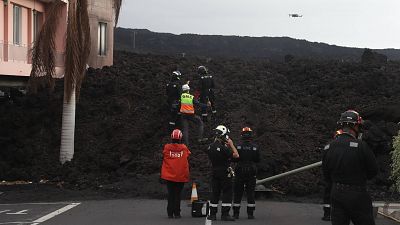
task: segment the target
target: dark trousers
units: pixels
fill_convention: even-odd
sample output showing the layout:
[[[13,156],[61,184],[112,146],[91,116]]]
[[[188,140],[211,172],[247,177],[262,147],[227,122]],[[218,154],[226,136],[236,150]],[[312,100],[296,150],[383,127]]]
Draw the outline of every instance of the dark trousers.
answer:
[[[375,225],[373,214],[372,201],[367,191],[354,190],[342,188],[338,188],[335,184],[332,186],[331,197],[331,215],[332,225],[349,225],[351,220],[354,225]]]
[[[233,208],[234,214],[239,215],[240,209],[241,200],[243,195],[243,192],[246,191],[247,199],[247,211],[248,215],[253,215],[253,213],[255,209],[255,196],[256,176],[256,172],[254,168],[250,166],[248,167],[242,167],[236,168],[236,176],[234,180],[234,201]]]
[[[174,128],[178,126],[178,122],[179,112],[179,103],[177,102],[171,102],[169,103],[170,117],[169,122],[169,126],[174,129]]]
[[[198,128],[198,139],[203,138],[204,127],[203,122],[200,117],[194,114],[181,114],[181,119],[183,136],[183,140],[186,145],[189,146],[189,122],[191,122],[195,124]]]
[[[323,196],[323,204],[324,218],[326,219],[330,218],[331,202],[330,204],[332,184],[331,182],[325,182],[325,184]]]
[[[228,176],[227,168],[223,168],[219,169],[213,169],[212,182],[211,184],[212,188],[212,192],[210,208],[210,215],[216,215],[216,214],[218,210],[218,203],[221,195],[222,193],[222,207],[221,212],[222,216],[224,216],[228,215],[231,207],[232,201],[232,178]]]
[[[167,210],[168,216],[180,215],[180,211],[181,193],[183,189],[184,183],[182,182],[177,182],[167,181],[168,197],[168,201]]]
[[[210,101],[211,105],[211,110],[214,115],[216,113],[215,102],[215,96],[213,90],[208,90],[210,91],[203,91],[200,95],[200,103],[207,104],[208,101]],[[203,118],[208,116],[207,109],[207,107],[202,107],[201,109],[201,113]]]

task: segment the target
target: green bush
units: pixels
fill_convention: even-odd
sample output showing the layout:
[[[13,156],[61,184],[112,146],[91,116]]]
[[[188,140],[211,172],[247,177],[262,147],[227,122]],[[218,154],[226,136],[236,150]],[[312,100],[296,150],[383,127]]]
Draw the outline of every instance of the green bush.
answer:
[[[393,138],[393,150],[391,154],[392,154],[392,173],[391,177],[395,182],[396,189],[399,193],[400,191],[400,130],[398,134],[398,135]]]

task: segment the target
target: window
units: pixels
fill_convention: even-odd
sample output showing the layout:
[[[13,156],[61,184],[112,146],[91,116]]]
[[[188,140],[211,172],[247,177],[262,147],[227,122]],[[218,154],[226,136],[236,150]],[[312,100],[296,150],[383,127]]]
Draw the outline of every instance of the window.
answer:
[[[21,45],[22,31],[22,10],[20,6],[14,5],[13,8],[13,43],[16,45]]]
[[[39,12],[35,10],[33,10],[33,42],[36,42],[37,38],[39,35],[41,29],[42,19],[42,13]]]
[[[98,54],[101,55],[106,55],[107,51],[106,53],[107,47],[106,43],[107,33],[107,23],[104,23],[100,22],[98,28]]]

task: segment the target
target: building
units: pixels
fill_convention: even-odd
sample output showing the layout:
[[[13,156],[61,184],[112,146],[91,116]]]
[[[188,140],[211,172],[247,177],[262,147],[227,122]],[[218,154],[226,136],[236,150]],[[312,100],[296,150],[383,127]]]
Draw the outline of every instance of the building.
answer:
[[[30,74],[32,61],[30,54],[33,44],[46,20],[50,3],[54,0],[2,0],[0,3],[0,86],[24,86]],[[88,10],[90,22],[91,34],[91,51],[88,64],[92,67],[97,68],[113,64],[113,35],[115,20],[115,11],[113,7],[113,0],[88,0]],[[62,0],[65,4],[60,15],[60,19],[55,38],[56,51],[55,55],[56,73],[57,77],[62,77],[64,72],[65,44],[67,24],[67,20],[68,0]]]

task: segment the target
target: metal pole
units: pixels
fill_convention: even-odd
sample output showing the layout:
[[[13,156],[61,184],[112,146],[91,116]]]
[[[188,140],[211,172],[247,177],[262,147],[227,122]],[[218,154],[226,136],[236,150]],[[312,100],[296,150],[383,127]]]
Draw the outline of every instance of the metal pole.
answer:
[[[322,161],[320,161],[315,163],[299,168],[286,172],[270,177],[264,179],[258,180],[257,179],[256,184],[260,184],[277,179],[283,177],[299,172],[300,172],[317,167],[322,165]]]

